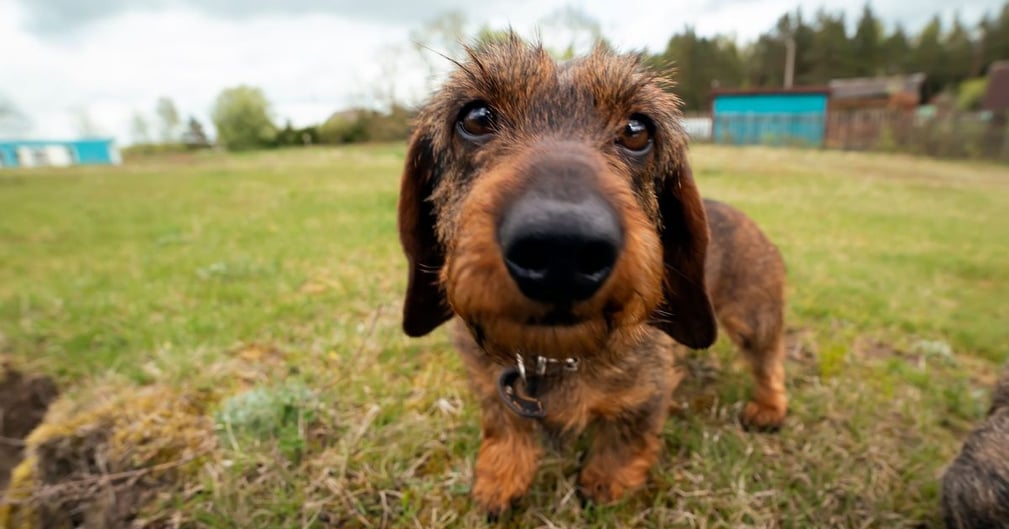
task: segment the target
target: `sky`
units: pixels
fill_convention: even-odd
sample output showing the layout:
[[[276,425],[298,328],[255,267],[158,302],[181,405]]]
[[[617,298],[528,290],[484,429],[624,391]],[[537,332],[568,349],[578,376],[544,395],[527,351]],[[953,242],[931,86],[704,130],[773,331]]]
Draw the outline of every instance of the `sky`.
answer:
[[[546,40],[561,33],[548,22],[557,12],[573,7],[599,21],[603,34],[621,50],[663,50],[670,36],[689,24],[702,35],[729,34],[745,43],[771,27],[782,13],[799,7],[809,16],[822,7],[832,11],[844,11],[852,26],[864,3],[850,0],[645,0],[618,2],[610,0],[485,0],[476,3],[451,0],[79,0],[0,0],[0,101],[14,106],[24,118],[0,120],[0,137],[60,138],[77,137],[87,128],[127,146],[136,139],[132,124],[136,115],[142,116],[156,138],[158,129],[155,108],[159,97],[171,97],[184,119],[194,115],[212,133],[209,116],[215,97],[225,88],[245,84],[260,87],[271,102],[275,121],[302,126],[320,122],[336,111],[354,106],[376,106],[391,89],[396,97],[412,105],[422,101],[449,63],[429,50],[418,50],[411,39],[425,24],[445,13],[459,12],[471,34],[484,24],[497,28],[511,27],[527,37],[540,33]],[[875,0],[872,8],[889,25],[899,22],[913,32],[938,12],[947,22],[956,14],[972,25],[984,12],[997,13],[1003,0],[963,0],[955,6],[945,0]],[[434,41],[420,42],[438,51],[452,51]]]

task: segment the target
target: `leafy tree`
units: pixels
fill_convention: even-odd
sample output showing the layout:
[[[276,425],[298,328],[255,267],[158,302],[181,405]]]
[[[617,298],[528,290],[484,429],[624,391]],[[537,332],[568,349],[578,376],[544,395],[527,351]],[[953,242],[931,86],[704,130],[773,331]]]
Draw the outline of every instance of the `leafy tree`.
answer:
[[[145,117],[138,112],[135,112],[131,119],[131,130],[134,143],[141,144],[147,144],[151,142],[150,131],[148,123]]]
[[[223,90],[217,98],[212,111],[212,118],[218,133],[218,142],[230,150],[246,150],[266,147],[272,144],[276,135],[276,128],[270,117],[270,104],[261,89],[243,85]]]
[[[162,97],[158,99],[156,110],[161,122],[162,142],[169,143],[175,141],[177,132],[180,122],[179,114],[173,101],[167,97]]]

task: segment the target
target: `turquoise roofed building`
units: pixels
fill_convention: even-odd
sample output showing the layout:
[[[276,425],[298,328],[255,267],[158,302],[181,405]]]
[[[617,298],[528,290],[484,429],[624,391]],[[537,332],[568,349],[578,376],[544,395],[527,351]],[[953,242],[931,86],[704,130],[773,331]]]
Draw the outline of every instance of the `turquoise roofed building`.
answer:
[[[713,140],[717,143],[730,144],[756,144],[820,146],[824,145],[830,94],[829,87],[803,87],[787,89],[724,90],[712,91]]]
[[[0,168],[63,167],[81,165],[117,165],[121,163],[121,157],[113,139],[101,138],[99,139],[64,140],[10,140],[0,139]]]

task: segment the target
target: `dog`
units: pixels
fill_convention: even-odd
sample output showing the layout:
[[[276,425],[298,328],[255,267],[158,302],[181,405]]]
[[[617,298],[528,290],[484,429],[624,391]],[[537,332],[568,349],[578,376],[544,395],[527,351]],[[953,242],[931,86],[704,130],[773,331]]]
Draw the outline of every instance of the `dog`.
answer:
[[[1007,364],[995,388],[992,403],[985,421],[969,434],[960,453],[946,470],[942,478],[941,505],[942,516],[948,529],[1009,529],[1009,366]]]
[[[398,206],[398,228],[409,271],[403,311],[403,330],[411,337],[423,336],[453,319],[453,342],[462,357],[482,412],[482,442],[474,466],[473,500],[493,520],[509,509],[531,486],[541,453],[540,435],[575,436],[591,426],[595,435],[578,474],[578,491],[587,502],[612,503],[643,484],[661,449],[660,435],[680,373],[674,364],[674,347],[707,348],[716,340],[718,322],[747,358],[755,378],[755,393],[739,417],[746,428],[771,431],[781,426],[787,411],[783,347],[785,270],[781,254],[752,221],[729,205],[701,199],[687,161],[686,137],[680,125],[680,104],[661,75],[651,72],[637,56],[619,54],[602,47],[583,57],[560,64],[543,47],[512,36],[474,48],[419,112],[407,151]]]

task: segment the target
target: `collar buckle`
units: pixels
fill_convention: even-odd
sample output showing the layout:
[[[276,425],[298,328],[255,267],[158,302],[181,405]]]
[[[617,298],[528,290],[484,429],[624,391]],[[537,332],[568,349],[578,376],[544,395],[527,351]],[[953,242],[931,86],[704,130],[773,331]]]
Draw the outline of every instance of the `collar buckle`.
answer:
[[[538,355],[534,357],[534,368],[532,373],[528,373],[523,355],[518,352],[515,356],[516,362],[515,367],[507,367],[500,375],[497,382],[499,397],[509,409],[521,417],[541,419],[547,415],[542,401],[537,397],[540,379],[547,376],[552,365],[560,369],[552,374],[570,373],[578,371],[580,363],[579,359],[570,357],[562,359],[551,358]],[[521,379],[522,391],[518,386]]]

